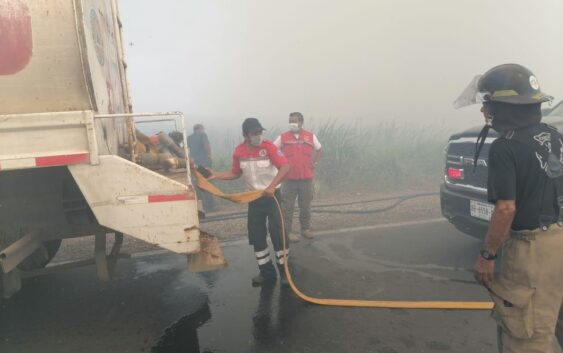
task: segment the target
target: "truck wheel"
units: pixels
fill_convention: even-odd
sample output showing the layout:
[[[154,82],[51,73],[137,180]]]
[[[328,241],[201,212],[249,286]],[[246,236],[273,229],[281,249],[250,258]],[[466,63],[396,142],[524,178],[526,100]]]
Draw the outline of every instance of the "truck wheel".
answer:
[[[43,268],[53,259],[60,247],[62,240],[60,239],[45,242],[33,253],[17,266],[21,270],[30,270]],[[3,277],[4,275],[0,269],[0,306],[4,298]]]
[[[60,239],[45,242],[33,253],[17,266],[22,270],[30,270],[43,268],[53,259],[60,247],[62,240]]]

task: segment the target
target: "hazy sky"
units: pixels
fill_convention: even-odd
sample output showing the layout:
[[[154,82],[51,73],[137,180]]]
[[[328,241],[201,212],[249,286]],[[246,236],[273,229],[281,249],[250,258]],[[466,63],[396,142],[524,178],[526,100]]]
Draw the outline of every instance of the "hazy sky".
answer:
[[[536,73],[543,90],[559,99],[563,99],[563,0],[398,0],[392,1],[360,0],[120,0],[133,100],[136,111],[183,110],[190,119],[213,126],[239,124],[243,117],[258,116],[268,124],[285,125],[289,111],[302,111],[307,118],[323,119],[328,117],[360,119],[371,121],[429,122],[431,126],[470,126],[482,123],[477,107],[454,111],[451,103],[474,76],[500,63],[515,62],[527,66]]]

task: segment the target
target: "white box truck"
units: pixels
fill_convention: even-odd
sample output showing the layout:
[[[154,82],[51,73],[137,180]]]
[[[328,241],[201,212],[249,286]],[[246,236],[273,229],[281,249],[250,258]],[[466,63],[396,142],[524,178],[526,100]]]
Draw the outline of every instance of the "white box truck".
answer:
[[[99,278],[108,279],[117,258],[124,234],[178,253],[197,254],[201,248],[196,194],[189,180],[189,166],[186,173],[186,183],[180,183],[139,165],[138,146],[135,124],[136,116],[176,116],[183,127],[183,118],[180,113],[133,114],[128,90],[120,21],[116,0],[0,0],[0,277],[0,290],[3,297],[9,297],[21,287],[21,279],[55,270],[51,268],[43,269],[56,253],[62,239],[94,235],[94,258],[79,261],[75,264],[96,263]],[[114,246],[106,252],[106,235],[115,234]]]

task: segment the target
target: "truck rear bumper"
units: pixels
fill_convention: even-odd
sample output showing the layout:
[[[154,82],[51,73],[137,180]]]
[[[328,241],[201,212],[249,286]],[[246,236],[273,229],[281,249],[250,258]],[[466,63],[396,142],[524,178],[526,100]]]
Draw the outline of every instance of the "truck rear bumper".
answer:
[[[4,115],[0,117],[0,171],[10,170],[60,166],[83,163],[94,165],[98,163],[98,150],[94,128],[93,111],[71,111],[67,112],[60,112],[29,114]]]
[[[440,188],[440,193],[441,209],[443,216],[459,230],[465,233],[478,238],[484,238],[487,230],[489,222],[471,216],[470,209],[470,200],[474,200],[482,202],[487,202],[486,196],[480,193],[465,191],[456,191],[451,189],[443,183]]]

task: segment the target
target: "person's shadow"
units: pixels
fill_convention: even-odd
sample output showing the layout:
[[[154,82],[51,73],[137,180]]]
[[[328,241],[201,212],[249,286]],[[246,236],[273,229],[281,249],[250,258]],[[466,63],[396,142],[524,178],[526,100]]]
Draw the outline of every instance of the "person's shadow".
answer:
[[[259,302],[253,317],[253,336],[255,340],[258,352],[270,348],[275,345],[285,342],[292,334],[292,323],[300,314],[302,310],[305,310],[308,304],[302,301],[294,294],[289,286],[274,285],[264,286],[261,287]]]
[[[211,319],[211,314],[209,306],[206,302],[200,309],[193,313],[183,317],[166,329],[163,335],[156,344],[156,345],[151,348],[151,353],[199,353],[200,351],[199,341],[197,331],[199,327]]]

